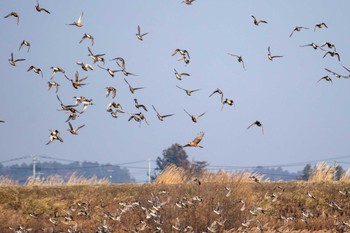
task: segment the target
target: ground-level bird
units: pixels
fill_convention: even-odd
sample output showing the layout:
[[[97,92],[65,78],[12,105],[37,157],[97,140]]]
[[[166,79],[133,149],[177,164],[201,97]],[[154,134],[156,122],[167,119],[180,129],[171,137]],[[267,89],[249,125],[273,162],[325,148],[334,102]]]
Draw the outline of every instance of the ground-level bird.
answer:
[[[185,113],[189,116],[190,116],[192,121],[195,123],[197,123],[199,118],[201,117],[205,114],[207,113],[205,112],[201,114],[196,116],[194,115],[192,115],[189,113],[184,109]]]
[[[332,80],[328,75],[326,76],[325,76],[319,79],[316,83],[321,82],[319,81],[324,80],[330,82],[332,84],[333,84],[332,81]]]
[[[138,40],[143,41],[143,36],[147,35],[149,32],[145,33],[143,33],[141,34],[140,26],[138,24],[136,36]]]
[[[78,19],[79,20],[67,25],[73,25],[78,27],[82,27],[84,25],[81,23],[84,12],[83,14],[83,11]]]
[[[60,140],[58,141],[63,142],[62,138],[60,136],[60,132],[58,130],[54,130],[50,129],[50,136],[49,141],[45,144],[47,145],[54,141],[55,140]]]
[[[105,88],[106,92],[105,94],[107,99],[107,96],[108,98],[111,93],[111,97],[114,99],[116,95],[116,88],[112,87],[113,86],[109,86]]]
[[[40,6],[38,0],[35,2],[37,2],[37,6],[36,4],[35,9],[39,12],[43,11],[49,14],[51,13],[46,9],[41,7]]]
[[[19,16],[17,12],[11,12],[4,17],[5,18],[7,18],[11,16],[15,17],[17,20],[17,26],[19,23]]]
[[[243,69],[246,70],[245,67],[244,63],[243,58],[242,56],[233,54],[231,53],[226,53],[229,55],[237,58],[237,61],[240,63],[242,63]]]
[[[255,16],[251,15],[251,17],[255,20],[253,21],[256,26],[259,26],[260,23],[265,23],[265,24],[269,23],[265,20],[260,20],[262,19],[258,20],[257,20]]]
[[[177,85],[176,86],[176,87],[184,91],[185,91],[185,93],[189,96],[191,96],[192,93],[198,91],[202,89],[195,89],[193,90],[185,89]]]
[[[69,80],[72,84],[72,85],[75,89],[79,89],[77,88],[84,86],[82,85],[86,85],[86,83],[81,83],[88,78],[87,76],[81,79],[79,79],[79,73],[77,70],[75,74],[75,79],[73,80],[74,79],[70,79],[65,75],[64,75],[68,81]]]
[[[52,80],[55,75],[59,72],[64,74],[65,72],[65,70],[59,67],[52,67],[54,66],[51,67],[49,68],[53,70],[51,76],[50,80]]]
[[[133,95],[135,91],[141,89],[145,88],[143,87],[132,87],[126,79],[124,77],[124,80],[127,84],[129,87],[130,92],[131,92]]]
[[[315,25],[314,28],[314,32],[316,29],[317,28],[328,28],[326,24],[323,22],[320,23]]]
[[[270,46],[268,48],[268,56],[267,56],[270,61],[273,61],[274,58],[282,58],[283,56],[274,55],[274,57],[271,53]]]
[[[48,86],[48,90],[50,90],[52,86],[55,86],[56,90],[55,92],[57,93],[59,89],[59,85],[60,86],[57,82],[53,81],[49,81],[48,83],[47,81]]]
[[[199,144],[203,138],[204,136],[204,132],[200,132],[197,137],[193,140],[184,145],[183,147],[196,147],[203,148],[203,146],[199,145]]]
[[[111,77],[114,77],[116,72],[119,70],[112,70],[109,68],[105,68],[99,65],[97,66],[100,67],[102,69],[106,70]]]
[[[86,39],[90,39],[91,40],[91,44],[93,47],[94,43],[94,38],[91,34],[85,33],[84,34],[79,43],[81,43]]]
[[[135,107],[139,109],[139,108],[143,108],[145,111],[149,111],[147,109],[144,105],[140,104],[139,103],[137,99],[135,97],[134,101],[135,103]]]
[[[340,61],[340,57],[339,53],[338,53],[335,51],[328,51],[324,54],[323,58],[327,56],[328,54],[332,57],[337,56],[338,60],[339,61]]]
[[[262,123],[260,121],[256,120],[256,121],[250,124],[247,128],[248,129],[254,125],[259,126],[257,127],[261,127],[262,131],[262,134],[264,134],[264,129]]]
[[[231,99],[226,98],[223,102],[222,100],[222,104],[221,111],[222,111],[225,105],[226,104],[232,106],[234,105],[234,101]]]
[[[302,30],[303,29],[309,29],[309,28],[301,26],[296,26],[293,30],[291,34],[288,36],[291,37],[292,36],[294,32],[298,32]]]
[[[78,133],[77,133],[79,129],[80,129],[86,125],[84,124],[74,129],[71,123],[69,122],[68,121],[69,127],[70,128],[66,130],[68,131],[72,134],[74,135],[78,135]]]
[[[217,88],[216,90],[212,92],[209,96],[210,97],[215,94],[216,94],[216,93],[221,95],[221,102],[223,102],[223,91],[221,89]]]
[[[180,73],[175,69],[174,68],[175,76],[178,80],[182,80],[182,76],[190,76],[190,74],[186,73]]]
[[[23,40],[20,45],[19,48],[19,50],[21,50],[22,46],[27,46],[27,52],[29,52],[30,48],[30,43],[28,41],[24,40]]]
[[[35,72],[37,74],[41,74],[41,77],[43,77],[43,73],[41,69],[34,66],[30,66],[27,71],[28,72],[32,70],[34,71],[32,72]]]
[[[16,62],[20,61],[24,61],[27,59],[14,59],[13,54],[12,52],[9,60],[8,58],[9,63],[13,66],[16,66]]]
[[[90,70],[94,70],[92,66],[90,64],[84,63],[80,61],[76,63],[77,65],[81,66],[81,67],[84,71],[88,71],[88,68]]]
[[[154,106],[153,104],[152,106],[153,108],[156,113],[158,118],[160,121],[164,121],[164,118],[169,117],[174,115],[174,114],[160,115],[159,113]]]

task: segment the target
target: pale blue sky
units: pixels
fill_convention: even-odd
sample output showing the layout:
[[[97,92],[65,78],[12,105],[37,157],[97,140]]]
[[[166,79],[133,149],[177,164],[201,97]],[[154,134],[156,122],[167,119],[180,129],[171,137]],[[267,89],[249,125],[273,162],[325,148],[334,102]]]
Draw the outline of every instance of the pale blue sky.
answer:
[[[35,154],[74,160],[116,164],[149,159],[155,160],[163,151],[174,143],[185,144],[202,131],[206,132],[202,142],[203,149],[193,148],[186,149],[190,159],[205,160],[211,165],[248,166],[282,164],[350,155],[350,110],[350,80],[333,78],[333,85],[326,81],[316,82],[328,73],[323,68],[328,68],[342,74],[348,74],[341,64],[350,68],[348,12],[350,5],[349,1],[309,1],[300,3],[280,1],[218,1],[196,0],[191,7],[175,0],[167,1],[156,0],[148,1],[40,1],[40,5],[50,11],[50,15],[35,10],[36,1],[2,1],[0,25],[1,29],[0,62],[0,119],[7,121],[0,125],[0,161]],[[73,77],[77,69],[82,77],[88,75],[87,85],[76,91],[60,73],[53,79],[61,85],[58,95],[65,104],[74,104],[73,96],[83,95],[94,100],[95,105],[90,107],[76,120],[72,122],[73,126],[86,124],[77,137],[68,133],[67,114],[56,110],[61,108],[53,90],[47,92],[47,83],[51,75],[50,66],[59,66],[65,69],[68,77]],[[105,53],[106,68],[120,69],[111,59],[120,56],[125,59],[127,70],[140,76],[127,78],[132,85],[147,87],[131,95],[121,73],[112,78],[94,63],[94,71],[84,72],[75,62],[80,61],[92,64],[92,60],[88,56],[87,45],[95,53]],[[136,98],[150,110],[144,113],[150,124],[139,128],[137,123],[127,121],[130,115],[125,114],[114,120],[105,109],[112,98],[105,98],[105,86],[117,87],[117,95],[114,101],[119,102],[126,112],[134,113],[138,112],[132,99]],[[323,59],[325,52],[308,47],[302,48],[298,46],[311,43],[321,44],[326,41],[334,42],[341,57],[341,63],[334,57],[327,56]],[[207,97],[217,88],[222,88],[225,98],[234,99],[236,106],[225,106],[221,113],[220,96]],[[191,58],[188,66],[170,55],[177,48],[189,50]],[[49,129],[58,129],[64,141],[45,145],[49,138]],[[206,113],[197,124],[192,122],[183,109],[195,114]],[[175,113],[163,122],[158,121],[151,104],[162,114]],[[84,33],[91,33],[96,40],[93,47],[88,40],[78,44]],[[228,56],[227,52],[242,55],[246,66],[246,72],[235,58]],[[14,67],[7,62],[12,51],[15,58],[26,58]],[[43,70],[44,78],[26,70],[32,65],[37,66]],[[256,119],[264,124],[265,135],[256,127],[246,129]],[[180,81],[175,78],[173,69],[192,74]],[[20,14],[20,22],[17,27],[15,18],[2,18],[13,10]],[[266,58],[269,45],[273,54],[285,56],[271,62]],[[202,89],[189,97],[175,85],[191,89]],[[65,25],[77,20],[83,11],[82,28]],[[142,41],[136,40],[137,24],[143,32],[149,32]],[[23,38],[31,43],[30,51],[18,48]],[[139,180],[145,180],[145,170],[136,170],[133,175]],[[269,22],[258,26],[254,25],[251,15]],[[314,25],[324,21],[329,28],[313,31]],[[311,28],[294,33],[290,39],[290,34],[296,25]]]

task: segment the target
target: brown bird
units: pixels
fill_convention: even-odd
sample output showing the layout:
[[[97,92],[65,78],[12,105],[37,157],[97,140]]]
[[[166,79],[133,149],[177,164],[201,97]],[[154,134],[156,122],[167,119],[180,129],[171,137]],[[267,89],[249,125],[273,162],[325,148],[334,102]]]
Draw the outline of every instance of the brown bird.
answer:
[[[196,0],[185,0],[181,2],[185,4],[188,5],[192,5],[192,3]]]
[[[55,140],[60,140],[58,141],[63,142],[62,138],[60,136],[60,132],[58,130],[54,130],[50,129],[50,136],[49,141],[45,144],[47,145],[54,141]]]
[[[326,51],[322,48],[320,48],[322,47],[314,43],[309,43],[311,44],[302,45],[299,47],[304,47],[311,46],[314,50],[315,48],[315,50],[319,48],[320,49],[324,51]]]
[[[325,76],[319,79],[316,83],[320,82],[322,80],[328,81],[332,84],[333,84],[332,81],[332,80],[328,75],[326,76]]]
[[[260,121],[256,121],[254,122],[247,127],[247,129],[248,129],[254,125],[259,126],[257,127],[261,127],[262,131],[262,134],[264,134],[264,129],[262,123]]]
[[[7,18],[11,16],[18,18],[17,19],[17,26],[19,23],[19,16],[16,12],[12,12],[10,13],[3,18]]]
[[[143,36],[147,35],[149,32],[141,34],[140,26],[138,24],[137,31],[136,35],[138,40],[143,41]]]
[[[189,60],[190,58],[190,56],[187,50],[175,49],[173,53],[172,52],[172,56],[176,55],[178,52],[184,57],[186,57],[187,56]]]
[[[271,61],[273,61],[274,58],[281,58],[284,56],[275,56],[277,55],[273,56],[272,55],[270,49],[270,45],[268,48],[268,59]]]
[[[234,101],[230,99],[228,99],[226,98],[222,103],[221,112],[223,109],[225,104],[230,105],[230,106],[234,105]]]
[[[105,64],[105,61],[103,57],[105,54],[93,54],[90,48],[88,46],[88,52],[90,53],[87,55],[91,58],[92,58],[94,64],[98,61],[104,62],[102,63]]]
[[[141,89],[145,88],[143,87],[137,87],[135,88],[130,85],[128,81],[124,78],[124,81],[128,84],[130,92],[131,92],[133,95],[135,91]]]
[[[84,34],[82,38],[79,43],[81,43],[86,39],[90,39],[91,40],[91,44],[93,47],[94,43],[94,38],[91,34],[85,33]]]
[[[126,66],[125,67],[125,62],[124,58],[120,57],[117,57],[110,60],[115,60],[118,66],[124,70],[125,70]]]
[[[85,124],[80,126],[75,129],[73,127],[71,123],[69,121],[68,123],[70,128],[66,130],[68,131],[72,134],[74,135],[78,135],[77,132],[79,129],[85,126]]]
[[[217,88],[216,90],[212,92],[212,94],[208,97],[210,97],[215,94],[217,93],[221,95],[221,102],[223,102],[223,91],[221,89]]]
[[[302,29],[308,29],[310,28],[300,26],[296,26],[292,32],[289,37],[291,37],[295,31],[296,32],[302,31],[300,30]]]
[[[43,79],[43,73],[41,69],[33,66],[30,66],[27,71],[28,72],[32,70],[34,70],[32,71],[38,74],[40,73]]]
[[[185,89],[177,85],[175,86],[180,89],[185,91],[185,93],[189,96],[191,96],[192,93],[198,91],[202,89],[195,89],[193,90]]]
[[[315,32],[316,28],[328,28],[326,24],[323,22],[320,23],[315,25],[314,30]]]
[[[112,70],[109,68],[105,68],[99,65],[97,66],[100,67],[102,69],[106,70],[111,77],[114,77],[115,73],[119,70]]]
[[[113,86],[109,86],[105,88],[106,90],[106,99],[111,93],[111,97],[114,99],[116,95],[116,88],[112,87]]]
[[[16,66],[16,62],[20,61],[24,61],[27,59],[14,59],[13,57],[13,53],[11,53],[11,56],[9,60],[8,58],[9,63],[13,66]]]
[[[59,67],[52,67],[54,66],[50,67],[50,69],[54,70],[53,71],[51,75],[50,81],[51,80],[52,80],[55,75],[59,72],[64,74],[65,72],[65,70]]]
[[[70,24],[67,25],[73,25],[78,27],[82,27],[83,25],[81,22],[83,16],[83,12],[82,12],[78,20],[79,21],[74,22]]]
[[[194,123],[197,123],[198,119],[199,118],[205,114],[206,112],[203,113],[197,116],[192,115],[189,113],[184,109],[184,110],[191,118]]]
[[[75,89],[77,89],[82,86],[87,84],[83,83],[80,83],[83,81],[87,79],[89,77],[87,77],[80,79],[79,80],[79,75],[78,71],[76,71],[75,75],[75,79],[76,80],[70,79],[65,75],[63,76],[65,76],[67,80],[71,81],[72,85]]]
[[[254,24],[257,26],[259,26],[260,23],[264,23],[267,24],[268,22],[264,20],[257,20],[255,16],[251,15],[251,16],[254,20]]]
[[[56,88],[56,92],[57,94],[60,85],[56,82],[54,81],[50,81],[46,83],[48,83],[48,90],[50,90],[52,86],[55,86]]]
[[[29,52],[30,48],[30,43],[28,41],[24,40],[23,40],[20,45],[19,47],[19,51],[21,49],[23,45],[28,47],[27,52]]]
[[[175,77],[179,80],[182,80],[182,76],[190,76],[190,74],[186,73],[177,73],[179,72],[175,69],[174,68],[175,73]]]
[[[143,108],[145,111],[149,111],[147,109],[144,105],[140,104],[139,103],[137,99],[135,97],[134,101],[135,103],[135,107],[139,109],[139,108]]]
[[[243,58],[242,56],[233,54],[231,53],[226,53],[229,55],[235,57],[237,57],[237,61],[241,63],[242,63],[244,71],[245,69],[246,71],[244,63]]]
[[[92,66],[91,65],[86,63],[86,64],[80,61],[76,63],[77,65],[81,66],[81,67],[84,71],[88,71],[88,69],[93,70],[94,70]]]
[[[160,115],[159,113],[154,106],[153,104],[152,106],[153,108],[156,113],[158,118],[160,121],[164,121],[164,118],[169,117],[174,115],[174,114]]]
[[[130,75],[135,76],[139,76],[135,74],[129,72],[124,69],[120,69],[122,70],[118,70],[115,72],[122,72],[124,76],[129,76]]]
[[[203,148],[203,146],[199,145],[199,144],[204,136],[204,132],[200,132],[198,136],[192,141],[189,142],[182,147],[196,147]]]
[[[40,7],[38,0],[35,2],[37,2],[37,6],[36,4],[35,9],[39,12],[43,11],[49,14],[50,14],[50,12],[44,8]]]

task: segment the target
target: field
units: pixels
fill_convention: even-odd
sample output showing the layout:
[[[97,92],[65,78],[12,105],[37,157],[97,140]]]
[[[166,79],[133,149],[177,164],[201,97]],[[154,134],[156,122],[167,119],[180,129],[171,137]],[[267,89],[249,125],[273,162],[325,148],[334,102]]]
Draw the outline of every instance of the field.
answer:
[[[141,184],[113,185],[95,180],[89,184],[83,183],[71,183],[56,185],[51,179],[50,184],[42,183],[38,185],[34,183],[23,186],[7,183],[3,180],[0,190],[0,232],[13,232],[20,227],[36,232],[245,232],[346,232],[350,225],[350,205],[349,198],[350,182],[345,179],[338,181],[331,181],[326,179],[315,181],[271,182],[264,180],[258,174],[220,172],[215,174],[202,175],[196,179],[192,177],[184,178],[181,169],[173,167],[164,173],[152,184]]]

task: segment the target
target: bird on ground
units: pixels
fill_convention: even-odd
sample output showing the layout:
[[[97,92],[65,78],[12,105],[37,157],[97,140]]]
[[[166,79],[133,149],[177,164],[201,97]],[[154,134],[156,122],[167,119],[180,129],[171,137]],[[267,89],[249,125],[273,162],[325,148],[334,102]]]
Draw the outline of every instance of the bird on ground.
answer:
[[[328,54],[332,57],[337,56],[338,60],[339,61],[340,61],[340,57],[339,53],[338,53],[335,51],[328,51],[324,54],[323,58],[327,56]]]
[[[320,23],[315,25],[314,28],[314,32],[316,29],[317,28],[328,28],[326,24],[323,22]]]
[[[91,40],[91,44],[93,47],[94,43],[94,38],[91,34],[85,33],[84,34],[79,43],[81,43],[86,39],[90,39]]]
[[[77,88],[84,86],[82,85],[86,85],[86,83],[81,83],[88,78],[87,76],[81,79],[79,79],[79,75],[78,71],[76,71],[75,76],[75,80],[71,79],[68,78],[67,75],[64,75],[68,81],[69,80],[72,84],[72,85],[75,89],[79,89]]]
[[[268,48],[268,59],[271,61],[273,61],[274,58],[281,58],[284,56],[276,56],[278,55],[272,56],[270,48],[270,45]]]
[[[322,80],[328,81],[332,84],[333,84],[332,81],[332,80],[328,75],[326,76],[325,76],[319,79],[316,83],[320,82]]]
[[[78,20],[78,21],[72,23],[67,25],[73,25],[78,27],[82,27],[84,25],[81,23],[82,19],[84,13],[82,12]]]
[[[46,9],[41,7],[40,6],[38,0],[35,2],[37,2],[37,6],[36,4],[35,9],[39,12],[43,11],[49,14],[51,13]]]
[[[23,40],[20,45],[19,48],[20,51],[23,45],[26,46],[27,46],[28,49],[27,50],[28,53],[30,49],[30,43],[28,41],[24,40]]]
[[[233,54],[231,53],[226,53],[229,55],[237,58],[237,61],[240,63],[242,63],[243,69],[246,70],[245,67],[244,63],[243,58],[242,56]]]
[[[191,96],[192,93],[198,91],[202,89],[195,89],[193,90],[185,89],[177,85],[175,86],[180,89],[185,91],[185,93],[189,96]]]
[[[143,108],[145,111],[149,111],[147,109],[144,105],[140,104],[139,103],[137,99],[135,97],[134,101],[135,103],[135,107],[139,109],[139,108]]]
[[[9,60],[8,58],[9,63],[13,66],[16,66],[16,62],[20,61],[24,61],[27,59],[14,59],[13,57],[13,53],[11,53],[11,56]]]
[[[39,74],[40,72],[42,79],[43,77],[43,73],[41,69],[34,66],[30,66],[27,71],[28,72],[32,70],[34,71],[32,72],[36,72],[34,73]]]
[[[177,216],[175,225],[172,225],[172,228],[177,231],[182,231],[182,227],[183,228],[181,224],[180,223],[179,219]]]
[[[108,98],[111,93],[111,97],[114,99],[116,95],[116,88],[112,87],[113,86],[109,86],[105,88],[106,90],[106,94],[105,94],[107,99],[107,96]]]
[[[249,125],[247,128],[248,129],[254,125],[259,126],[257,127],[261,127],[262,131],[262,134],[264,134],[264,129],[262,123],[260,121],[256,120],[256,121]]]
[[[199,145],[199,144],[203,138],[204,136],[204,132],[200,132],[197,137],[193,140],[184,145],[183,147],[196,147],[203,148],[203,146]]]
[[[309,28],[301,26],[296,26],[293,30],[291,34],[288,36],[291,37],[292,36],[294,32],[298,32],[302,30],[303,29],[309,29]]]
[[[175,76],[178,80],[182,80],[182,76],[190,76],[190,74],[186,73],[180,73],[175,69],[174,68]]]
[[[314,49],[315,49],[315,50],[319,48],[320,49],[323,51],[326,51],[322,48],[320,48],[322,47],[318,45],[312,42],[312,43],[304,45],[299,46],[301,47],[305,47],[310,46]]]
[[[259,178],[254,175],[250,175],[252,176],[249,176],[249,179],[253,180],[255,183],[260,183],[260,182]]]
[[[158,118],[160,121],[164,121],[164,118],[169,117],[174,115],[174,114],[160,115],[159,113],[154,106],[153,104],[152,106],[153,108],[156,113]]]
[[[54,141],[55,140],[60,140],[58,141],[63,142],[62,138],[60,136],[60,132],[58,130],[54,130],[50,129],[50,136],[49,141],[45,144],[47,145]]]
[[[315,196],[310,193],[312,192],[307,191],[306,194],[307,196],[315,200],[316,200]]]
[[[222,100],[222,104],[221,111],[222,111],[225,105],[226,104],[231,106],[234,105],[234,101],[231,99],[226,98],[223,102]]]
[[[19,16],[17,12],[12,12],[8,14],[3,18],[7,18],[11,16],[15,17],[17,20],[17,26],[19,23]]]
[[[143,36],[147,35],[149,32],[141,34],[140,26],[138,24],[137,31],[136,35],[138,40],[143,41]]]
[[[90,70],[94,70],[94,69],[91,65],[86,63],[86,64],[80,61],[76,63],[77,65],[81,66],[81,67],[84,71],[88,71],[88,68]]]
[[[190,116],[192,121],[195,123],[197,123],[198,119],[199,118],[203,116],[206,112],[203,113],[197,116],[192,115],[189,113],[184,109],[184,110],[187,114],[188,115]]]
[[[137,87],[135,88],[130,85],[128,81],[124,78],[124,80],[127,84],[129,87],[130,92],[131,92],[133,95],[135,91],[141,89],[146,88],[144,87]]]
[[[64,74],[65,72],[65,70],[59,67],[51,67],[49,68],[53,70],[53,71],[51,75],[50,81],[51,80],[52,80],[55,75],[59,72]]]
[[[66,130],[68,131],[72,134],[74,135],[78,135],[78,133],[77,133],[79,129],[80,129],[86,125],[84,124],[74,129],[71,123],[69,122],[68,121],[69,127],[70,128]]]
[[[251,15],[251,17],[255,20],[253,21],[256,26],[259,26],[260,23],[264,23],[267,24],[268,22],[264,20],[257,20],[255,16]]]
[[[102,63],[105,64],[105,61],[103,57],[105,54],[93,54],[90,48],[88,46],[88,52],[90,53],[87,55],[91,58],[92,58],[94,64],[98,61],[104,62]]]
[[[53,81],[49,81],[48,83],[47,81],[48,86],[48,90],[50,90],[52,86],[55,86],[56,90],[55,92],[57,93],[59,89],[59,85],[60,86],[57,82]]]
[[[114,77],[116,72],[119,70],[112,70],[109,68],[105,68],[99,65],[97,66],[100,67],[102,69],[106,70],[111,77]]]
[[[208,96],[210,97],[215,94],[216,94],[216,93],[221,95],[221,102],[223,102],[223,91],[221,89],[217,88],[216,90],[212,92],[213,93]]]

